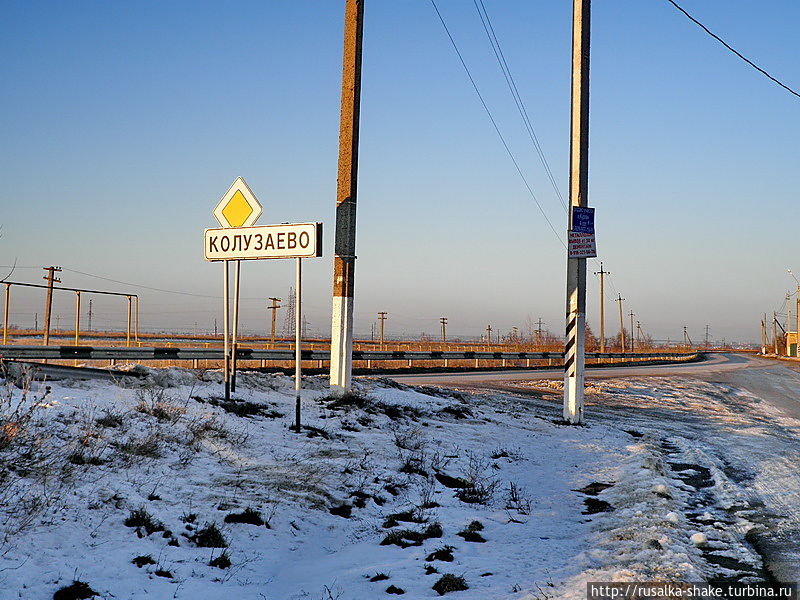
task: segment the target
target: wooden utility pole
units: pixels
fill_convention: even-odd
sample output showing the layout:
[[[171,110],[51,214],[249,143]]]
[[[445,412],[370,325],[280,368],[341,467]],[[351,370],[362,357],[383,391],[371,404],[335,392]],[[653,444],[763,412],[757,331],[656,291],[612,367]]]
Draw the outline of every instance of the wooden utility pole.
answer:
[[[777,357],[778,353],[778,347],[777,324],[777,313],[773,312],[772,328],[773,336],[773,345],[774,353]]]
[[[625,354],[625,335],[624,328],[623,307],[623,303],[624,299],[621,298],[621,294],[618,294],[618,298],[616,300],[619,304],[620,328],[621,352]]]
[[[590,0],[573,0],[572,76],[571,95],[570,186],[570,228],[573,208],[588,206],[589,99],[590,29]],[[584,399],[585,333],[586,307],[586,258],[567,258],[565,373],[563,405],[563,417],[568,423],[579,424],[583,422]]]
[[[270,297],[271,305],[266,308],[272,311],[271,322],[271,341],[274,345],[276,338],[276,315],[277,311],[280,307],[279,302],[282,300],[279,298]]]
[[[600,352],[603,353],[606,351],[605,346],[605,326],[604,303],[604,282],[605,276],[611,273],[604,270],[602,261],[600,271],[593,273],[600,276]]]
[[[6,282],[5,287],[4,319],[3,338],[3,345],[7,344],[7,339],[9,323],[8,324],[9,316],[10,294],[10,284]]]
[[[52,266],[43,268],[48,274],[42,278],[48,282],[45,316],[44,344],[47,345],[49,344],[52,302],[53,287],[54,283],[61,283],[60,279],[56,278],[54,274],[63,270],[59,267]]]
[[[634,332],[634,312],[631,310],[629,314],[630,318],[630,341],[631,353],[635,353]]]
[[[359,128],[364,0],[346,0],[339,148],[334,251],[333,296],[330,377],[331,392],[342,394],[351,388],[352,368],[354,278],[356,251],[355,241]]]
[[[380,349],[383,350],[384,348],[384,337],[385,321],[387,317],[388,313],[384,311],[380,311],[382,312],[378,312],[378,317],[380,321]]]

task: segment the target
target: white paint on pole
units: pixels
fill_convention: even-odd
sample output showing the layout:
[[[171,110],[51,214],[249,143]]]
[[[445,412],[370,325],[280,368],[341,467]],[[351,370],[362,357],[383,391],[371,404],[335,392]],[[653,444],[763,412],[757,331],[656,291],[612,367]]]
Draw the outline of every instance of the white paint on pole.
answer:
[[[353,313],[353,297],[334,296],[332,309],[333,335],[331,341],[331,360],[330,383],[331,389],[336,392],[343,393],[350,390],[352,373],[352,351],[353,329],[352,317]]]
[[[299,223],[297,224],[280,224],[255,227],[205,229],[204,237],[204,256],[207,261],[230,260],[275,259],[320,257],[322,250],[322,223]]]

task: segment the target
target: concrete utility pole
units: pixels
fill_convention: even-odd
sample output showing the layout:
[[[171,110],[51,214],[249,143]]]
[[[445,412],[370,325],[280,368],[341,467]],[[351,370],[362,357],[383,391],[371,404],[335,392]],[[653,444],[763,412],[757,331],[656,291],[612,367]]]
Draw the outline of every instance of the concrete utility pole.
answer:
[[[591,0],[573,0],[573,27],[572,50],[570,170],[570,207],[588,207],[589,107],[590,23]],[[584,419],[584,377],[585,355],[586,287],[586,258],[567,258],[567,266],[565,370],[563,412],[564,420],[572,424],[581,424]],[[570,228],[572,214],[570,209]]]
[[[385,321],[387,318],[388,312],[382,311],[378,313],[378,317],[380,321],[380,349],[383,350],[384,348],[384,339]]]
[[[761,354],[764,355],[766,354],[767,339],[766,328],[766,323],[765,318],[761,320],[761,337],[762,345]]]
[[[786,298],[787,304],[787,317],[786,336],[785,334],[786,341],[785,354],[787,357],[792,355],[789,342],[789,332],[791,329],[791,315],[792,311],[791,302],[791,293],[787,292]]]
[[[274,345],[276,338],[276,318],[277,310],[281,307],[279,303],[282,300],[279,298],[270,297],[271,304],[267,308],[272,311],[271,320],[271,341]],[[215,327],[216,330],[216,324]]]
[[[88,320],[87,327],[88,331],[92,331],[92,327],[93,307],[93,301],[91,298],[89,301]],[[216,328],[216,319],[215,321],[215,330]]]
[[[441,331],[442,341],[445,342],[447,341],[446,332],[447,321],[447,317],[441,317],[440,319],[441,327]]]
[[[487,330],[486,328],[487,334],[487,344],[491,345],[492,341],[492,329],[491,325],[487,325]]]
[[[611,273],[604,270],[602,261],[600,271],[593,273],[600,276],[600,352],[605,353],[605,326],[604,303],[604,282],[605,276]]]
[[[631,324],[630,333],[630,339],[631,353],[635,353],[634,334],[634,313],[631,309],[630,314],[630,326]]]
[[[640,322],[641,321],[637,320],[636,325],[636,337],[637,343],[639,346],[641,352],[641,343],[642,335]]]
[[[625,354],[625,335],[624,328],[623,307],[623,303],[624,299],[621,298],[621,294],[618,294],[618,298],[616,300],[619,304],[620,328],[621,352]]]
[[[355,244],[358,156],[364,0],[346,0],[339,147],[334,255],[330,380],[331,390],[335,393],[342,394],[351,389],[352,367],[354,281],[356,250]]]
[[[54,274],[63,270],[59,267],[51,266],[42,269],[48,272],[48,274],[42,278],[48,282],[45,317],[44,345],[48,345],[49,343],[52,306],[52,301],[53,287],[54,283],[61,283],[60,279],[56,278]]]
[[[788,272],[794,279],[797,285],[795,296],[796,296],[796,308],[795,312],[796,318],[795,332],[796,334],[795,341],[796,339],[795,356],[800,357],[800,281],[794,274],[790,268]],[[787,330],[790,328],[787,322]],[[788,350],[786,354],[789,354]]]

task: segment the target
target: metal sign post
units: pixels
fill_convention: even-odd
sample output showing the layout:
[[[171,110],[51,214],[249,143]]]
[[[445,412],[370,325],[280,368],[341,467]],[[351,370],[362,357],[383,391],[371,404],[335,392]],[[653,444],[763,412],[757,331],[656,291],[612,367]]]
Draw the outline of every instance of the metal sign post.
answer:
[[[295,308],[295,429],[297,433],[301,433],[301,387],[302,383],[301,362],[302,317],[302,304],[301,300],[302,294],[301,282],[302,260],[299,256],[296,260],[296,294],[295,299],[296,303]]]
[[[229,261],[225,260],[224,265],[223,304],[223,328],[224,346],[223,375],[226,401],[230,401],[230,388],[229,369],[230,365],[229,342]]]
[[[231,392],[236,392],[236,375],[237,363],[236,352],[238,344],[239,299],[240,281],[240,274],[241,260],[235,260],[234,281],[233,314],[232,340],[231,362],[230,373],[231,371]]]
[[[301,333],[302,327],[300,301],[301,259],[322,256],[322,224],[317,222],[258,226],[253,226],[262,212],[262,207],[242,178],[238,177],[217,205],[213,213],[223,228],[206,229],[204,233],[204,258],[209,261],[222,261],[224,265],[223,307],[224,317],[223,335],[224,341],[223,374],[226,400],[230,400],[230,393],[236,391],[240,282],[241,260],[293,258],[297,259],[296,352],[296,410],[295,429],[300,432],[301,346]],[[230,261],[235,261],[232,326],[230,315]],[[273,310],[273,339],[274,335],[274,314]]]

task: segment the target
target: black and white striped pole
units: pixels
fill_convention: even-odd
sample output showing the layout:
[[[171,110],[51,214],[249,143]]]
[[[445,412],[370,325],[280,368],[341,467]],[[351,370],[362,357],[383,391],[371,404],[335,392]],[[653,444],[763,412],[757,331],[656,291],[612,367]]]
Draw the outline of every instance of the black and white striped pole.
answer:
[[[567,265],[565,368],[563,419],[572,424],[583,424],[584,414],[585,321],[586,317],[586,258],[575,257],[573,250],[573,232],[575,228],[575,208],[588,207],[588,150],[590,35],[590,0],[573,0],[573,32],[571,110],[570,179],[569,243]]]

